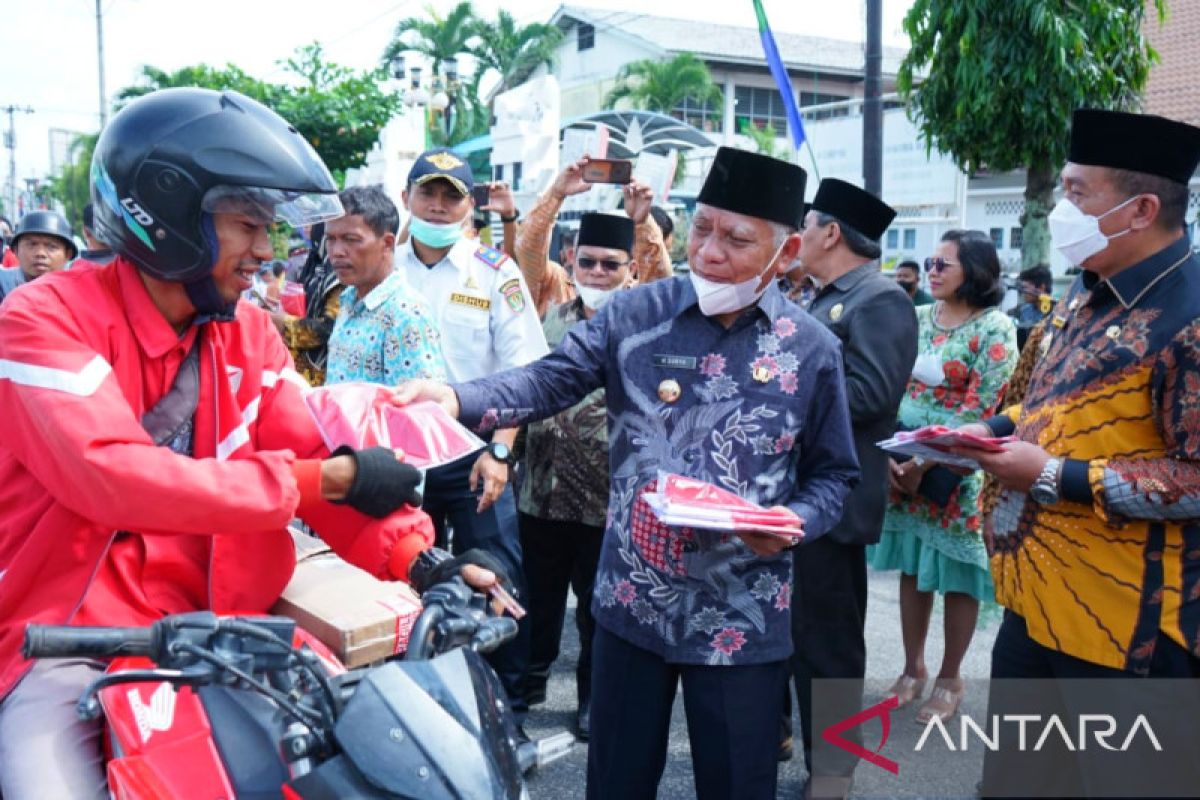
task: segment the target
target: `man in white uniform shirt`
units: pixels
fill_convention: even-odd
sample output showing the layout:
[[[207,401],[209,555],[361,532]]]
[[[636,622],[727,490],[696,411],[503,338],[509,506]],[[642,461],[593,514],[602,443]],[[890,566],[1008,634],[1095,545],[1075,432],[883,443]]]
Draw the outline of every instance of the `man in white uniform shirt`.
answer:
[[[410,213],[408,242],[397,248],[397,266],[412,287],[424,295],[432,308],[441,336],[450,381],[467,381],[526,364],[549,352],[539,319],[518,266],[503,253],[462,235],[474,209],[471,193],[474,183],[469,165],[448,150],[439,148],[421,154],[410,171],[403,199]],[[516,428],[497,430],[483,453],[428,472],[423,509],[434,519],[439,542],[445,543],[447,523],[453,530],[455,554],[478,547],[500,559],[523,599],[525,589],[514,499],[509,482]],[[520,687],[528,659],[528,626],[522,623],[519,637],[492,655],[491,660],[520,720],[526,708]]]

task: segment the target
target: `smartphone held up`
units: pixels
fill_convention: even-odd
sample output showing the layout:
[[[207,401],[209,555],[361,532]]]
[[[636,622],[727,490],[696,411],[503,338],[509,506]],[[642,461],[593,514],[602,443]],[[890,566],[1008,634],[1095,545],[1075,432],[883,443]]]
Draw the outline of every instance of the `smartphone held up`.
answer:
[[[625,160],[597,159],[591,159],[583,166],[581,176],[583,181],[589,183],[620,184],[627,184],[631,182],[633,165],[631,161]]]

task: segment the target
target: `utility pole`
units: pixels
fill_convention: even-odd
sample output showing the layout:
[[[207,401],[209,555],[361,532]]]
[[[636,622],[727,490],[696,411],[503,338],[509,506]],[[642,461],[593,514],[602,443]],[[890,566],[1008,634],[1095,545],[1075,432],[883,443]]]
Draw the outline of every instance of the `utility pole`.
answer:
[[[99,102],[101,129],[106,126],[108,114],[106,96],[104,45],[101,0],[95,0],[98,62]]]
[[[864,189],[878,196],[882,194],[882,109],[881,104],[882,36],[882,0],[866,0],[866,44],[863,122],[863,167]]]
[[[15,225],[18,214],[15,150],[16,146],[15,129],[15,113],[33,113],[33,108],[28,106],[22,107],[12,104],[0,108],[0,110],[8,115],[8,129],[5,135],[5,145],[9,151],[9,205],[8,210]]]

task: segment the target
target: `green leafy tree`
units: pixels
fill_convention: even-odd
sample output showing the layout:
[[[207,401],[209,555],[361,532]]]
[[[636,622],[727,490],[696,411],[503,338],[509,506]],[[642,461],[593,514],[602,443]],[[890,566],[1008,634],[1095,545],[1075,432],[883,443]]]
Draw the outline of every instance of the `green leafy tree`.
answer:
[[[713,82],[707,65],[693,54],[684,52],[667,61],[648,59],[628,63],[618,71],[615,85],[605,99],[606,106],[614,107],[622,101],[635,108],[668,114],[686,99],[718,105],[722,103],[722,92]]]
[[[341,183],[346,169],[362,166],[383,129],[403,108],[400,96],[384,90],[386,75],[383,70],[357,71],[325,61],[320,45],[315,43],[299,49],[294,57],[285,63],[289,72],[303,80],[298,87],[273,86],[270,105],[307,137]]]
[[[148,65],[144,67],[141,83],[120,90],[116,95],[118,108],[135,98],[162,88],[192,86],[221,90],[234,89],[267,105],[293,124],[312,144],[340,183],[347,169],[362,166],[384,127],[402,108],[400,98],[382,88],[385,76],[382,70],[359,72],[325,61],[320,45],[315,43],[300,48],[283,64],[293,79],[291,84],[265,82],[252,77],[232,64],[220,69],[205,65],[190,66],[169,73]]]
[[[383,59],[385,65],[404,53],[413,52],[421,54],[431,62],[431,69],[434,76],[441,76],[444,61],[455,59],[460,55],[470,53],[475,38],[478,34],[479,21],[469,0],[456,4],[444,17],[432,6],[426,6],[426,16],[405,18],[398,23],[392,40],[385,49]]]
[[[1066,157],[1071,112],[1081,106],[1121,109],[1136,108],[1156,54],[1143,39],[1144,0],[1092,0],[1064,3],[1036,0],[915,0],[903,23],[912,45],[899,70],[897,86],[927,146],[949,154],[963,171],[1027,169],[1025,209],[1022,215],[1024,267],[1046,261],[1049,250],[1048,216],[1057,172]],[[1160,20],[1165,12],[1165,0],[1154,0]]]
[[[85,134],[76,138],[70,146],[68,163],[63,167],[58,175],[50,178],[48,189],[52,197],[62,202],[66,216],[77,233],[82,234],[83,207],[90,201],[90,168],[92,157],[99,134]]]
[[[461,55],[471,54],[479,39],[481,24],[469,0],[457,4],[444,16],[431,6],[426,7],[425,16],[405,18],[398,23],[392,40],[385,49],[382,60],[385,66],[406,53],[417,53],[429,62],[433,79],[430,84],[430,94],[445,90],[452,104],[444,111],[438,112],[426,107],[428,135],[433,144],[453,145],[486,131],[489,123],[489,112],[479,100],[479,70],[471,79],[450,85],[444,73],[445,62],[457,59]]]
[[[469,50],[477,61],[479,74],[492,70],[499,76],[499,83],[493,93],[497,94],[522,84],[542,65],[553,66],[555,51],[564,39],[562,31],[555,25],[536,23],[520,26],[511,14],[501,8],[495,21],[478,20],[476,24],[477,43]]]
[[[270,94],[269,85],[249,75],[235,65],[228,64],[222,69],[203,64],[199,64],[168,72],[150,65],[143,66],[140,83],[120,89],[115,96],[114,106],[118,110],[132,100],[163,88],[196,87],[220,90],[232,89],[264,102]]]
[[[787,160],[787,155],[780,150],[778,143],[778,135],[773,125],[768,123],[761,128],[748,119],[743,119],[741,124],[740,133],[749,137],[752,141],[758,153],[772,157]]]

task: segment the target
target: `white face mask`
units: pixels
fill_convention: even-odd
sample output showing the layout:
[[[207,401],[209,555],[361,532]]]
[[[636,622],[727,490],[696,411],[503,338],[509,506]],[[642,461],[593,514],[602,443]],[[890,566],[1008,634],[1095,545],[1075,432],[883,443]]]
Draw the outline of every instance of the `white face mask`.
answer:
[[[715,283],[700,276],[693,270],[689,270],[689,276],[698,298],[700,310],[705,316],[712,316],[739,311],[754,303],[765,291],[769,282],[762,284],[762,277],[775,261],[786,242],[786,238],[768,261],[767,266],[753,277],[739,283]]]
[[[592,287],[577,283],[576,289],[585,306],[593,310],[598,310],[606,304],[623,287],[619,286],[609,289],[603,289]]]
[[[1135,199],[1136,195],[1098,216],[1087,215],[1066,198],[1061,199],[1047,217],[1053,245],[1071,265],[1077,266],[1087,259],[1105,249],[1110,239],[1116,238],[1130,232],[1130,228],[1107,237],[1100,229],[1099,220],[1127,205]]]

